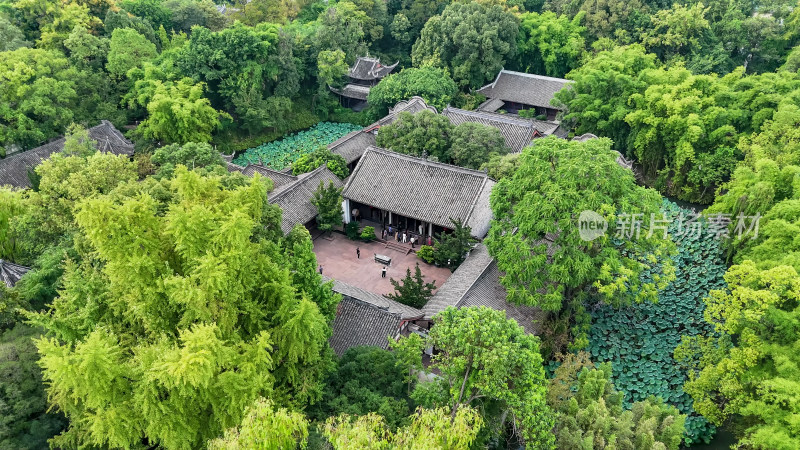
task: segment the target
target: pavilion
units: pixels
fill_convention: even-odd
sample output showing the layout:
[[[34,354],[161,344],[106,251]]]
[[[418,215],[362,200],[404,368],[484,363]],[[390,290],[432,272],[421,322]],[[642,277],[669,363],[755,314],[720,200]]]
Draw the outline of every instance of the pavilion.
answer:
[[[8,185],[23,189],[32,187],[28,174],[43,161],[47,159],[53,154],[62,151],[66,140],[63,136],[53,141],[31,150],[17,152],[0,159],[0,185]],[[125,138],[122,133],[118,130],[108,120],[102,120],[100,124],[87,130],[89,138],[95,142],[98,150],[118,155],[132,156],[134,150],[134,144]]]
[[[0,259],[0,279],[8,288],[12,288],[31,268]]]
[[[562,109],[551,104],[555,93],[574,82],[569,80],[519,72],[502,69],[493,82],[476,91],[489,99],[478,107],[479,111],[494,112],[502,109],[508,113],[515,114],[520,110],[534,109],[537,115],[545,116],[548,121],[555,120],[557,115]]]
[[[330,89],[341,97],[343,106],[348,107],[356,111],[362,110],[368,105],[366,101],[371,88],[392,71],[398,64],[398,62],[392,65],[383,65],[378,58],[364,57],[358,57],[355,63],[348,71],[349,81],[342,89],[336,89],[332,87]]]

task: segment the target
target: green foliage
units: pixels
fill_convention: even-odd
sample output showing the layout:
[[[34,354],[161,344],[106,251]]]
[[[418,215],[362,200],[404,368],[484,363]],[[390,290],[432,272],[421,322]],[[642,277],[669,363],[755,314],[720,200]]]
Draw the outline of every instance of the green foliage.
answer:
[[[224,170],[225,164],[220,154],[207,143],[193,143],[191,142],[183,145],[172,144],[159,148],[155,151],[151,157],[151,162],[157,166],[156,177],[163,178],[171,178],[177,165],[183,165],[191,169],[195,169],[208,168],[213,170],[216,166]]]
[[[30,47],[31,43],[25,39],[24,33],[4,16],[0,16],[0,52],[11,51],[24,47]]]
[[[306,286],[314,281],[310,264],[296,264],[296,244],[290,254],[263,237],[263,227],[276,228],[281,218],[266,214],[266,186],[257,175],[247,185],[225,190],[222,177],[204,177],[179,165],[174,178],[158,184],[170,192],[163,196],[151,196],[153,182],[127,184],[106,195],[97,195],[82,202],[75,217],[82,243],[88,250],[83,262],[67,264],[60,291],[48,312],[30,315],[31,321],[44,327],[48,335],[37,341],[50,401],[70,418],[70,427],[53,445],[70,447],[84,445],[134,447],[145,441],[167,448],[197,447],[241,422],[246,407],[265,394],[279,405],[301,406],[320,397],[321,377],[328,353],[329,320],[319,305],[325,302]]]
[[[439,68],[431,67],[423,67],[421,68],[407,68],[397,73],[388,75],[370,90],[367,100],[370,108],[375,116],[384,116],[388,110],[400,101],[409,99],[414,96],[421,96],[427,104],[435,107],[440,111],[450,104],[458,90],[458,86],[450,77],[447,71]]]
[[[366,241],[364,242],[369,242],[375,239],[375,231],[374,227],[370,226],[365,226],[361,232],[360,236],[361,240]]]
[[[637,304],[621,309],[603,306],[592,309],[592,324],[588,349],[594,361],[613,363],[613,382],[624,392],[624,406],[629,409],[633,403],[655,396],[676,407],[687,416],[685,443],[689,445],[700,442],[709,442],[716,429],[694,411],[692,398],[682,389],[687,377],[686,371],[673,359],[672,353],[684,337],[713,336],[713,327],[703,321],[704,299],[710,290],[722,288],[725,268],[719,240],[709,233],[679,235],[687,226],[679,221],[686,220],[691,212],[665,200],[662,210],[670,221],[669,234],[676,243],[678,252],[672,257],[676,278],[665,288],[658,291],[658,302]],[[642,280],[648,280],[653,276],[648,271],[641,274]]]
[[[434,247],[426,245],[421,245],[419,249],[417,250],[416,255],[421,259],[429,264],[433,263],[435,259]]]
[[[309,153],[300,156],[292,165],[292,171],[293,175],[297,175],[310,172],[324,165],[340,179],[344,179],[349,175],[349,171],[346,161],[341,155],[335,154],[326,147],[322,146]]]
[[[421,308],[429,301],[433,294],[433,290],[436,289],[435,282],[425,282],[418,263],[415,266],[414,276],[412,276],[410,268],[407,268],[405,277],[398,282],[392,278],[389,280],[395,289],[394,293],[387,294],[386,297],[394,300],[400,303],[417,308]]]
[[[566,106],[568,111],[564,118],[568,122],[576,123],[575,134],[593,133],[599,136],[610,137],[617,146],[627,146],[631,127],[625,119],[632,109],[627,100],[632,94],[644,92],[648,84],[640,75],[645,70],[655,68],[655,55],[647,54],[642,46],[615,47],[607,51],[602,51],[585,61],[583,65],[569,73],[569,78],[575,81],[570,88],[556,93],[555,99]]]
[[[140,103],[147,109],[148,117],[136,128],[135,133],[139,136],[168,144],[173,143],[184,144],[190,142],[206,143],[211,141],[211,133],[220,126],[220,118],[228,117],[226,113],[215,110],[204,96],[205,85],[201,83],[195,83],[189,78],[184,78],[175,82],[162,83],[157,81],[151,96],[146,103]]]
[[[6,149],[15,146],[27,149],[59,134],[73,121],[74,115],[73,109],[78,97],[76,82],[79,73],[69,66],[69,62],[60,52],[22,47],[10,52],[3,52],[0,61],[0,102],[3,106],[0,110],[0,154],[6,154]]]
[[[552,413],[546,403],[546,385],[538,338],[528,334],[513,320],[507,319],[504,312],[481,306],[461,308],[449,307],[434,317],[435,325],[430,332],[425,344],[439,350],[432,358],[432,367],[441,373],[441,378],[435,381],[418,385],[412,398],[428,397],[431,403],[449,405],[452,419],[462,408],[475,405],[488,405],[482,411],[484,420],[493,436],[500,437],[506,429],[506,420],[513,421],[515,435],[528,446],[538,448],[551,448],[554,442]]]
[[[792,266],[777,266],[760,270],[753,261],[747,260],[741,264],[732,266],[725,275],[727,286],[723,289],[712,291],[706,301],[705,319],[720,333],[719,337],[687,337],[675,351],[675,358],[686,363],[690,370],[689,379],[683,388],[694,398],[695,409],[717,425],[731,418],[739,430],[739,446],[754,448],[788,449],[800,446],[800,435],[792,424],[797,412],[800,372],[797,348],[798,336],[796,324],[800,313],[797,300],[800,296],[800,277]]]
[[[311,202],[317,209],[318,213],[316,217],[318,228],[322,231],[331,231],[332,229],[341,225],[343,220],[342,215],[342,206],[343,199],[341,195],[343,189],[335,186],[330,180],[326,187],[321,180],[319,185],[312,197]]]
[[[38,356],[32,339],[39,335],[36,329],[18,323],[14,328],[6,330],[0,329],[0,448],[19,449],[47,448],[47,440],[65,428],[67,424],[64,416],[56,412],[49,412],[40,368],[37,366]],[[5,288],[4,283],[0,289]]]
[[[362,346],[348,349],[338,361],[337,367],[326,376],[322,400],[310,408],[309,415],[316,420],[323,421],[329,417],[345,414],[356,415],[363,415],[373,412],[381,415],[391,430],[399,427],[413,410],[406,385],[407,368],[403,367],[397,354],[377,347]]]
[[[498,181],[502,179],[513,175],[520,163],[520,159],[521,153],[510,153],[512,154],[501,155],[497,154],[491,155],[488,161],[481,165],[480,170],[487,170],[487,175],[491,178]]]
[[[685,418],[674,407],[667,405],[659,398],[652,396],[643,401],[637,402],[629,409],[623,409],[622,393],[616,391],[611,380],[612,364],[604,363],[597,368],[566,364],[559,367],[552,382],[562,395],[549,397],[550,405],[557,413],[556,435],[558,449],[569,450],[579,448],[585,449],[626,448],[645,450],[659,448],[676,450],[680,447]]]
[[[401,112],[393,123],[382,127],[378,130],[377,145],[394,151],[420,157],[424,153],[443,162],[450,162],[449,153],[451,142],[451,135],[454,128],[447,117],[425,110],[415,114]]]
[[[536,306],[549,311],[560,311],[563,303],[581,297],[586,289],[596,291],[605,303],[617,306],[656,297],[657,289],[671,280],[671,265],[666,263],[662,274],[655,274],[648,280],[639,279],[639,274],[652,267],[670,251],[669,243],[657,236],[618,240],[609,232],[591,241],[581,239],[577,219],[583,210],[593,211],[603,217],[611,227],[625,218],[619,214],[641,214],[646,217],[659,212],[660,198],[656,192],[637,186],[631,171],[618,165],[608,139],[596,139],[580,142],[550,137],[536,140],[534,145],[524,150],[520,158],[520,165],[513,176],[501,179],[492,191],[491,202],[494,219],[485,243],[505,276],[500,281],[508,289],[508,300],[513,303]]]
[[[419,38],[413,47],[412,56],[415,67],[434,66],[448,69],[453,79],[462,87],[480,88],[486,81],[493,79],[504,64],[516,51],[516,41],[518,30],[518,19],[499,5],[480,2],[454,2],[447,6],[440,15],[432,17],[425,24]]]
[[[584,14],[580,13],[571,19],[565,15],[557,16],[551,11],[540,14],[533,12],[522,14],[520,18],[520,32],[517,44],[517,54],[515,60],[516,65],[521,71],[555,77],[562,77],[572,70],[578,67],[578,63],[585,51],[585,43],[584,39],[585,29],[581,24]]]
[[[382,417],[373,413],[354,418],[347,415],[332,417],[325,423],[323,432],[335,450],[348,450],[354,448],[369,450],[391,449],[454,450],[468,448],[475,441],[482,427],[483,422],[477,409],[465,407],[451,414],[446,408],[439,408],[434,410],[420,409],[408,419],[411,423],[393,433],[387,429]]]
[[[354,240],[359,240],[361,234],[359,229],[360,227],[358,221],[351,221],[346,224],[345,229],[345,233],[349,239]]]
[[[310,129],[286,136],[280,140],[271,142],[249,149],[235,159],[234,163],[241,165],[260,164],[275,170],[280,170],[291,165],[301,156],[312,152],[320,147],[325,146],[351,132],[362,128],[356,125],[348,124],[323,122],[315,125]]]
[[[463,167],[478,169],[496,155],[502,156],[510,152],[505,144],[505,140],[499,129],[490,126],[472,122],[464,122],[455,127],[452,132],[452,141],[449,156],[454,164]]]
[[[276,409],[271,401],[260,397],[248,410],[239,427],[226,430],[223,437],[212,440],[207,445],[210,450],[244,450],[250,449],[267,450],[279,450],[292,449],[298,447],[305,448],[308,435],[308,422],[301,413],[283,408]]]
[[[144,36],[132,28],[118,28],[113,30],[110,42],[110,48],[108,54],[108,60],[106,67],[109,73],[119,78],[124,78],[128,71],[134,68],[142,66],[144,62],[152,61],[157,54],[156,46]]]
[[[434,259],[438,264],[449,268],[454,271],[464,260],[467,254],[476,242],[478,241],[471,236],[471,227],[465,226],[460,219],[451,219],[450,220],[453,226],[452,232],[444,232],[440,233],[435,242],[433,254]]]

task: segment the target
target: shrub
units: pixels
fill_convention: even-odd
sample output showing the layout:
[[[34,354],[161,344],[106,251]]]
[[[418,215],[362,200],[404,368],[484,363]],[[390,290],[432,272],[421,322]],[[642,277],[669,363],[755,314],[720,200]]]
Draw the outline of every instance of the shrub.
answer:
[[[375,239],[375,231],[374,227],[370,226],[365,226],[361,232],[361,239],[367,242],[371,241]]]
[[[426,245],[422,245],[417,252],[417,256],[428,264],[432,264],[434,261],[434,247]]]
[[[349,239],[353,240],[357,240],[360,238],[359,229],[359,224],[355,221],[350,221],[345,227],[345,233]]]

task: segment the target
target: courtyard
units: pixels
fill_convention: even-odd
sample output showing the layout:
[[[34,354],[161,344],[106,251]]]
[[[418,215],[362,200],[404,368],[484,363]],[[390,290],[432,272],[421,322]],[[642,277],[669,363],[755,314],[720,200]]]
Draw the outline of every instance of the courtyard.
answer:
[[[412,252],[408,254],[389,248],[385,248],[385,244],[377,241],[368,243],[353,241],[338,233],[334,233],[328,237],[319,236],[314,239],[314,251],[319,265],[323,266],[323,275],[370,292],[383,295],[395,292],[394,288],[390,282],[390,277],[399,280],[405,276],[407,268],[411,268],[413,276],[415,264],[418,262],[426,283],[434,281],[438,289],[451,275],[450,270],[425,263]],[[392,258],[391,265],[387,267],[386,279],[381,277],[381,270],[383,266],[374,260],[374,254],[380,254]],[[356,248],[360,248],[361,258],[357,258]],[[411,244],[405,244],[409,249]]]

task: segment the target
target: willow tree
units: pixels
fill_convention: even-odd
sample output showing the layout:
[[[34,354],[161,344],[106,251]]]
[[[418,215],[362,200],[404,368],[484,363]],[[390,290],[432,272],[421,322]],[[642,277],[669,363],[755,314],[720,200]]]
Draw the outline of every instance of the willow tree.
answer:
[[[76,222],[87,254],[79,264],[67,261],[61,291],[48,312],[30,316],[46,330],[47,336],[37,341],[50,401],[70,419],[70,428],[54,441],[59,447],[81,446],[195,448],[241,422],[246,408],[263,395],[281,406],[300,406],[320,397],[321,373],[327,357],[329,324],[306,286],[298,289],[286,261],[295,257],[284,252],[278,242],[265,240],[262,230],[276,216],[264,213],[267,185],[257,176],[244,186],[225,190],[220,177],[204,177],[179,165],[174,178],[165,182],[172,194],[155,198],[136,183],[84,201],[77,207]],[[295,270],[313,270],[314,265],[294,264]]]

